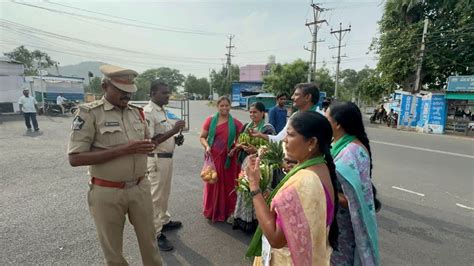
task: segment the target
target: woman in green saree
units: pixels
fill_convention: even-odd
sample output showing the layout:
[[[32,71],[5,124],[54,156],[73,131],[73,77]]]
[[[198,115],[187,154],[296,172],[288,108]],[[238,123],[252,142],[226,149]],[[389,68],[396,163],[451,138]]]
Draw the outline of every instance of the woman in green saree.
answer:
[[[245,198],[241,193],[237,192],[237,201],[234,213],[233,229],[239,229],[247,233],[251,233],[254,232],[257,226],[257,222],[253,205],[246,202]],[[240,133],[251,131],[253,132],[257,131],[267,135],[275,135],[275,128],[270,124],[265,122],[265,107],[263,103],[259,102],[254,102],[249,109],[249,116],[252,121],[243,126],[244,130]],[[240,151],[238,159],[241,164],[248,155],[257,153],[257,147],[250,145],[246,145],[236,144],[233,152]]]

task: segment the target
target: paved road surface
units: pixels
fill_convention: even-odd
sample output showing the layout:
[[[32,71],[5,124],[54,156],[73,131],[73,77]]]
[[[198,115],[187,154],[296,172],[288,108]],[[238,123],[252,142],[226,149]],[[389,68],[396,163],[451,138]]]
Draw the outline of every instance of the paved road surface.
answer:
[[[474,188],[473,177],[474,140],[454,137],[425,135],[369,126],[368,131],[374,155],[374,181],[378,188],[383,207],[378,216],[382,264],[387,265],[470,265],[474,259],[473,251],[474,227]],[[22,121],[3,122],[0,126],[0,174],[1,185],[0,204],[2,211],[0,218],[0,265],[43,264],[102,265],[102,255],[96,237],[95,229],[87,209],[86,198],[88,180],[85,167],[69,168],[65,154],[71,118],[61,118],[39,117],[42,134],[26,134]],[[211,224],[201,216],[202,185],[198,175],[202,162],[202,150],[197,138],[202,121],[215,110],[202,102],[192,101],[191,106],[191,131],[186,134],[186,144],[176,150],[172,193],[170,203],[170,209],[175,218],[184,221],[183,229],[168,234],[177,249],[162,255],[167,265],[251,265],[242,257],[251,236],[232,230],[228,224]],[[133,231],[128,223],[125,232],[124,252],[131,265],[141,265],[140,256]],[[246,122],[248,117],[245,112],[232,110],[233,116]]]

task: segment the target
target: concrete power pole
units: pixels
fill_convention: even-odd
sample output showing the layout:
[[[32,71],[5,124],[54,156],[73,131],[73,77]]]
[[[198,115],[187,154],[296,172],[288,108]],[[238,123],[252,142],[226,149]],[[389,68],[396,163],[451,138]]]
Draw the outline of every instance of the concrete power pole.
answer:
[[[209,87],[209,93],[210,93],[208,98],[210,99],[208,99],[211,103],[213,100],[213,93],[211,81],[211,70],[209,67],[208,71]]]
[[[416,78],[414,86],[411,91],[412,95],[412,99],[409,118],[408,119],[408,128],[412,127],[411,126],[412,121],[415,117],[416,97],[416,93],[418,93],[420,89],[421,81],[421,76],[422,64],[425,51],[425,39],[427,32],[428,28],[429,20],[428,18],[425,18],[422,38],[419,57],[418,62],[416,76]]]
[[[40,77],[41,83],[40,81],[41,93],[41,102],[42,100],[41,106],[44,113],[45,111],[45,100],[44,93],[45,95],[44,87],[46,86],[45,81],[44,82],[41,66],[42,60],[42,56],[40,56],[38,63],[38,69]],[[33,97],[35,96],[34,94]],[[43,86],[44,84],[45,86]]]
[[[337,64],[336,71],[335,89],[334,94],[334,98],[337,99],[337,94],[339,79],[339,74],[341,58],[340,52],[341,48],[345,46],[341,46],[341,42],[347,33],[351,30],[351,26],[349,24],[349,28],[343,29],[342,28],[342,23],[340,23],[340,29],[335,31],[334,32],[331,28],[331,34],[334,34],[336,38],[338,41],[338,46],[336,47],[331,47],[330,49],[338,48]],[[341,57],[346,57],[344,56],[343,56]]]
[[[318,26],[318,24],[323,23],[328,21],[324,20],[319,20],[320,13],[328,9],[321,8],[318,4],[311,3],[311,7],[313,8],[313,14],[314,20],[313,22],[309,22],[305,24],[309,29],[312,34],[312,38],[311,45],[312,43],[311,50],[310,50],[305,47],[303,48],[311,52],[310,61],[308,72],[308,82],[310,82],[315,78],[314,76],[316,72],[316,68],[317,48],[317,42],[322,42],[317,40]],[[311,29],[310,25],[314,27]]]
[[[236,36],[232,35],[229,35],[229,45],[225,47],[228,49],[228,53],[226,53],[227,59],[227,63],[226,61],[227,67],[227,79],[230,85],[232,81],[232,73],[231,68],[232,66],[231,61],[231,57],[233,57],[232,52],[232,48],[234,48],[236,47],[232,45],[232,39]]]

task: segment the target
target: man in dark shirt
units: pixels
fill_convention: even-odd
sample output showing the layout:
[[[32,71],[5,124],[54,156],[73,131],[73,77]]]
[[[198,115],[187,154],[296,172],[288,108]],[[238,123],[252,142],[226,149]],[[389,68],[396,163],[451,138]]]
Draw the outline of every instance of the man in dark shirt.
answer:
[[[269,123],[274,127],[276,132],[280,132],[285,126],[287,121],[287,110],[284,106],[287,99],[287,95],[284,93],[280,93],[279,95],[278,93],[276,100],[277,104],[272,108],[269,111]]]

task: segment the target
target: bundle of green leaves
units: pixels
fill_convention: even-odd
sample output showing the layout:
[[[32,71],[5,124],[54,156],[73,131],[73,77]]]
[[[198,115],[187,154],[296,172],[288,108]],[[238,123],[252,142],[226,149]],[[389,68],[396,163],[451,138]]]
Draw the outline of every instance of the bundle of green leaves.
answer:
[[[271,182],[272,184],[274,170],[281,168],[283,166],[283,162],[284,156],[282,142],[271,142],[264,146],[262,145],[259,149],[258,154],[260,158],[260,165],[259,165],[261,176],[259,183],[259,187],[262,192],[269,192],[271,189]],[[249,185],[249,181],[244,171],[242,171],[238,179],[237,185],[235,190],[241,194],[242,194],[247,205],[250,206],[252,202],[250,190]],[[241,168],[245,169],[246,162],[245,160]]]

